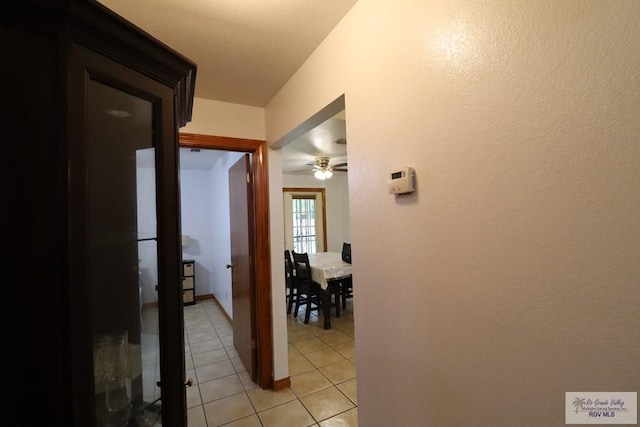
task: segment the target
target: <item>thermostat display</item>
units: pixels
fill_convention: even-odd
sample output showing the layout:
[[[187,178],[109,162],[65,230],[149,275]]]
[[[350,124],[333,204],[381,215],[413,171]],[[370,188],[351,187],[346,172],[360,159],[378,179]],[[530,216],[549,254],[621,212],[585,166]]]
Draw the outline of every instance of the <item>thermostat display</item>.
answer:
[[[390,173],[390,179],[387,184],[388,186],[388,192],[391,194],[403,194],[410,193],[415,191],[415,172],[413,168],[406,166],[400,169],[395,170]]]

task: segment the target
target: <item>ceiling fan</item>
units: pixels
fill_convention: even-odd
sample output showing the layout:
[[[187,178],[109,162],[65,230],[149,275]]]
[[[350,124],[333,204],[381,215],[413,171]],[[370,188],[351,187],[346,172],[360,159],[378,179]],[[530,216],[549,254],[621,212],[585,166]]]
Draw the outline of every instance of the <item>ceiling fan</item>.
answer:
[[[341,163],[329,166],[330,160],[328,157],[317,157],[314,163],[308,164],[313,166],[314,172],[314,176],[318,179],[322,180],[329,179],[333,174],[333,172],[347,172],[347,163]]]

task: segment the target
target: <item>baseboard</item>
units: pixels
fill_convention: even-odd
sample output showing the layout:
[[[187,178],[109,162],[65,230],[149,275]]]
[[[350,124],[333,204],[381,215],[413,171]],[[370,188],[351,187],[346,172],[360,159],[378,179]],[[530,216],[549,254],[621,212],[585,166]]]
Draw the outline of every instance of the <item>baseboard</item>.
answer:
[[[209,299],[215,299],[215,297],[211,294],[205,294],[203,295],[196,295],[195,297],[195,301],[197,301]],[[144,302],[143,307],[158,307],[158,302],[156,301],[157,302],[145,303]],[[191,305],[194,303],[190,304]]]
[[[291,383],[290,381],[290,377],[287,377],[282,379],[276,380],[273,383],[273,392],[285,389],[290,387]]]
[[[215,299],[214,295],[212,294],[204,294],[200,295],[196,295],[195,298],[196,301],[211,299]]]

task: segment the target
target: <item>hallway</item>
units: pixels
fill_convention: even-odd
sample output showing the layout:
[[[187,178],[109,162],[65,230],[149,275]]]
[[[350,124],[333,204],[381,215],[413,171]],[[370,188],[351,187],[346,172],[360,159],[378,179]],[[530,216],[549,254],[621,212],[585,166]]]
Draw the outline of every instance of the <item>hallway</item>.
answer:
[[[233,346],[233,334],[232,327],[215,301],[208,299],[191,306],[185,306],[185,346],[186,378],[194,379],[194,385],[187,389],[188,427],[241,426],[278,427],[337,426],[357,426],[357,408],[353,316],[353,306],[350,300],[340,319],[332,318],[332,330],[324,330],[316,315],[312,315],[309,325],[303,324],[304,312],[299,313],[298,319],[288,315],[289,367],[291,387],[277,392],[259,389],[250,379]]]

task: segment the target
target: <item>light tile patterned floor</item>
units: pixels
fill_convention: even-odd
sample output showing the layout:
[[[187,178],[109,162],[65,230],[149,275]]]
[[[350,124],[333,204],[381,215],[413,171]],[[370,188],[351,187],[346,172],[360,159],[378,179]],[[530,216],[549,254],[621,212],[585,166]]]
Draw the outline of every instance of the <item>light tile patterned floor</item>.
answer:
[[[252,383],[233,345],[233,330],[219,306],[212,300],[203,300],[192,306],[185,306],[186,362],[186,377],[194,379],[194,385],[187,389],[188,415],[188,427],[212,427],[217,426],[240,427],[306,427],[310,426],[331,427],[335,426],[348,427],[357,426],[357,402],[353,315],[351,300],[339,318],[332,317],[332,330],[323,330],[321,321],[314,313],[308,325],[303,324],[304,311],[299,312],[298,318],[288,315],[288,335],[290,388],[276,392],[261,389]]]

